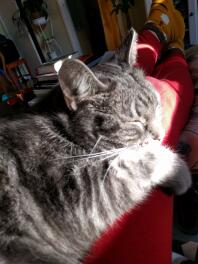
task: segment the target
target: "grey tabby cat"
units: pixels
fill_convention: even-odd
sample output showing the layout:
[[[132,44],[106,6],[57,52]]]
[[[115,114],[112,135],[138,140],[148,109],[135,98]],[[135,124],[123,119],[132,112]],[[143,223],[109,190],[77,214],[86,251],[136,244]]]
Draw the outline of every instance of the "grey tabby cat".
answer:
[[[0,235],[1,263],[24,264],[34,263],[75,264],[82,263],[91,246],[106,228],[122,215],[142,201],[156,186],[171,187],[176,194],[183,194],[191,184],[190,174],[186,165],[177,155],[160,143],[160,104],[158,96],[150,83],[146,81],[142,70],[130,66],[135,63],[135,33],[131,31],[124,45],[109,62],[96,66],[91,70],[79,60],[65,60],[58,74],[61,88],[66,103],[70,111],[69,116],[65,110],[49,115],[25,115],[8,122],[4,120],[0,126]]]

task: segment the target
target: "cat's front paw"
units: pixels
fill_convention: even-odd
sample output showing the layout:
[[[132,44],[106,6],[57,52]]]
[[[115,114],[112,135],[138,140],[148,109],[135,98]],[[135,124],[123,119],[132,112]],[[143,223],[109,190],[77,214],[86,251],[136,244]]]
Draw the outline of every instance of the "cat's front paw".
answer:
[[[183,194],[190,188],[192,183],[191,174],[185,162],[175,153],[171,150],[163,146],[155,146],[154,145],[153,150],[155,153],[156,158],[157,158],[155,162],[155,168],[152,179],[154,183],[157,183],[157,185],[170,189],[174,194],[179,195]]]
[[[175,195],[180,195],[186,192],[190,188],[192,181],[190,172],[185,162],[175,153],[170,149],[160,144],[160,141],[154,140],[148,143],[144,148],[145,153],[144,157],[148,157],[148,152],[154,156],[152,163],[150,159],[150,162],[152,166],[151,176],[151,180],[153,187],[158,186],[166,188],[172,191]],[[145,159],[146,164],[148,164],[149,159]]]
[[[177,195],[181,195],[185,193],[191,186],[192,184],[192,180],[190,172],[187,166],[183,160],[179,159],[178,158],[178,163],[174,169],[175,169],[175,173],[172,177],[162,184],[163,187],[167,188],[173,192],[173,194]]]

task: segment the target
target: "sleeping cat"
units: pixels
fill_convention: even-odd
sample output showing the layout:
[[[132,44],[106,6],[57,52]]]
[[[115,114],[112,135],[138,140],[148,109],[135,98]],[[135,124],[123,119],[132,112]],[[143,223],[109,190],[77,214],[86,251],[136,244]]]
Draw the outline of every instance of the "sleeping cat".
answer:
[[[65,60],[58,74],[61,89],[67,106],[70,110],[69,114],[64,110],[51,114],[36,115],[31,114],[20,116],[16,119],[1,122],[0,129],[0,233],[1,263],[27,264],[32,263],[75,264],[82,263],[91,246],[106,228],[127,211],[131,209],[147,197],[154,187],[159,186],[171,188],[177,194],[183,194],[191,184],[190,174],[186,165],[178,156],[169,149],[161,145],[162,133],[160,118],[160,102],[157,94],[151,84],[146,80],[142,71],[133,67],[136,57],[135,32],[131,31],[124,44],[111,60],[103,64],[96,66],[91,70],[79,60]]]

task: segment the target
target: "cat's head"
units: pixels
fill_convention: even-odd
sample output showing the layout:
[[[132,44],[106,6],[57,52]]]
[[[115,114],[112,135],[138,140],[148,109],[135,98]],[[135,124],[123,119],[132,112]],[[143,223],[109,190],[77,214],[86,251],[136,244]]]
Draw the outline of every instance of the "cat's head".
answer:
[[[114,59],[109,62],[102,64],[90,69],[82,62],[78,60],[72,60],[68,59],[64,61],[58,73],[59,82],[63,93],[66,104],[71,111],[70,118],[70,127],[74,138],[77,143],[90,149],[98,142],[97,149],[108,149],[126,146],[136,143],[142,142],[147,137],[146,132],[155,113],[157,106],[156,98],[150,86],[145,80],[143,72],[133,67],[136,56],[136,45],[134,35],[134,31],[131,31],[123,46],[117,51]],[[151,90],[150,94],[147,92]]]

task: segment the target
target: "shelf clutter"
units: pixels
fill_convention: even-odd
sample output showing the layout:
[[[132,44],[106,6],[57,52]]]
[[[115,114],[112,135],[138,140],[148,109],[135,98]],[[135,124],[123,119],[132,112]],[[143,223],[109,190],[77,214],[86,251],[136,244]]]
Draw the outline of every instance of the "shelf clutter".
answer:
[[[57,73],[54,66],[59,60],[60,62],[66,59],[78,59],[82,61],[90,67],[94,66],[93,65],[98,63],[100,59],[100,57],[92,55],[85,55],[79,56],[77,52],[74,52],[74,53],[64,56],[46,63],[41,64],[41,65],[36,68],[36,75],[35,77],[36,81],[34,87],[34,89],[48,89],[56,87],[58,84]]]
[[[1,105],[0,109],[2,110],[2,105],[5,105],[16,108],[21,108],[26,106],[28,101],[32,100],[35,96],[33,92],[33,78],[27,63],[25,59],[21,57],[9,63],[5,64],[4,69],[5,70],[1,70],[0,95],[0,105]]]

